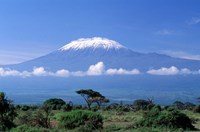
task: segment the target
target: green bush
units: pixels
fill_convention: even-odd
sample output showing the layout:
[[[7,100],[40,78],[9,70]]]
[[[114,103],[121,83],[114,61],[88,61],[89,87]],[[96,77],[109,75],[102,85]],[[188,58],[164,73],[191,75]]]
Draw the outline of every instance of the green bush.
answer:
[[[144,113],[143,118],[136,123],[136,126],[139,127],[154,127],[152,128],[161,127],[165,127],[178,129],[178,128],[194,130],[194,125],[193,127],[192,122],[189,117],[175,109],[170,107],[166,110],[164,110],[162,111],[159,106],[154,106],[152,109],[148,110]]]
[[[142,110],[140,109],[145,110],[150,107],[154,105],[150,103],[152,102],[142,99],[137,99],[139,100],[135,100],[133,103],[134,108],[137,110]]]
[[[6,93],[0,92],[0,131],[5,131],[10,129],[15,126],[15,125],[13,121],[14,119],[17,115],[17,113],[16,113],[14,105],[13,105],[11,100],[8,100],[5,94]]]
[[[101,115],[97,113],[89,111],[79,110],[74,110],[76,111],[66,112],[59,115],[58,116],[59,124],[59,128],[72,129],[79,127],[84,127],[82,126],[93,129],[94,130],[103,128],[103,119]]]
[[[200,105],[198,105],[194,107],[193,112],[196,113],[200,113]]]
[[[63,99],[51,98],[53,99],[49,99],[44,102],[43,105],[44,105],[48,106],[46,105],[51,106],[52,110],[60,110],[62,107],[63,106],[66,104],[65,101],[61,100]]]
[[[27,110],[29,111],[25,111],[19,114],[15,121],[16,121],[17,126],[18,125],[22,125],[24,124],[34,127],[49,127],[48,121],[47,123],[49,117],[46,116],[44,111],[43,110],[39,110],[33,111]]]

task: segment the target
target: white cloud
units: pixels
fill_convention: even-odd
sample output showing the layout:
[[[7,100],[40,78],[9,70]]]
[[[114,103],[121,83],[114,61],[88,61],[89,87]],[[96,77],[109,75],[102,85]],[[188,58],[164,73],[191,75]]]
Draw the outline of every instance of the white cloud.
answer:
[[[196,73],[187,68],[184,68],[180,70],[180,74],[193,74]]]
[[[197,55],[188,53],[181,51],[162,51],[161,53],[167,54],[168,55],[174,57],[185,59],[196,60],[200,60],[200,55]]]
[[[72,72],[71,75],[74,76],[80,77],[85,76],[87,76],[87,73],[82,71],[75,71],[77,72]]]
[[[105,66],[103,62],[98,62],[97,64],[89,66],[88,70],[86,71],[69,71],[65,69],[62,69],[55,72],[47,71],[46,71],[44,67],[34,67],[32,71],[23,71],[21,72],[19,71],[6,68],[0,68],[0,76],[18,76],[23,77],[40,76],[52,76],[61,77],[78,76],[78,77],[85,76],[89,76],[106,75],[135,75],[140,74],[140,71],[136,69],[131,70],[127,70],[122,68],[118,69],[111,69],[105,70]]]
[[[66,77],[70,76],[70,72],[68,70],[62,69],[63,70],[59,70],[54,74],[57,76],[62,77]]]
[[[45,67],[37,67],[39,68],[35,67],[33,70],[32,74],[38,76],[45,75],[47,73],[44,68]]]
[[[169,29],[164,29],[162,30],[156,31],[155,34],[160,35],[170,35],[174,34],[174,31],[168,30]]]
[[[200,70],[196,71],[193,71],[187,68],[178,69],[177,67],[173,66],[169,67],[170,68],[163,67],[159,69],[152,69],[146,72],[149,74],[154,75],[191,75],[200,74]]]
[[[173,66],[169,68],[163,67],[159,69],[154,69],[147,71],[148,74],[157,75],[175,75],[179,73],[179,70],[174,66]]]
[[[12,70],[7,68],[6,69],[2,68],[0,68],[0,76],[19,76],[20,74],[20,72],[16,70]]]
[[[194,17],[192,17],[191,21],[189,23],[190,25],[199,24],[200,22],[200,18]]]
[[[140,71],[136,69],[131,70],[127,70],[122,68],[118,69],[108,69],[106,72],[107,75],[135,75],[140,74]]]
[[[110,75],[137,75],[142,73],[137,69],[128,70],[126,69],[121,68],[117,69],[116,68],[112,68],[105,70],[105,66],[103,62],[98,62],[97,64],[93,65],[90,66],[87,71],[69,71],[65,69],[62,69],[55,72],[47,71],[46,71],[44,67],[34,67],[32,71],[20,71],[7,68],[0,68],[0,77],[11,76],[27,77],[36,76],[46,76],[65,77],[75,76],[80,77],[85,76]],[[156,75],[179,75],[200,74],[200,70],[194,71],[191,70],[187,68],[178,69],[177,67],[173,66],[172,66],[168,68],[164,67],[159,68],[161,69],[152,69],[146,72],[147,74]]]
[[[104,63],[102,62],[98,62],[97,64],[93,65],[90,66],[87,72],[88,75],[102,75],[104,73],[105,69]]]

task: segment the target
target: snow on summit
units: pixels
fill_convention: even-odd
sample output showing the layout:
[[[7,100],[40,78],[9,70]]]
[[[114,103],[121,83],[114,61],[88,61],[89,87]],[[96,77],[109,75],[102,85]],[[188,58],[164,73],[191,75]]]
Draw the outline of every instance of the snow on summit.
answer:
[[[76,50],[88,48],[94,48],[92,49],[100,48],[109,49],[113,48],[111,49],[115,48],[113,49],[127,48],[117,42],[116,41],[105,38],[98,37],[94,37],[92,38],[83,38],[73,41],[68,44],[64,46],[60,49],[58,50],[69,50],[71,49]]]

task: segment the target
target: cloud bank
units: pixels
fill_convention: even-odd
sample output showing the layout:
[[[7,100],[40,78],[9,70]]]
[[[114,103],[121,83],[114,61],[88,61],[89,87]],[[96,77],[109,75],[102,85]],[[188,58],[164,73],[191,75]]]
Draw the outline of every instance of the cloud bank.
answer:
[[[104,63],[102,62],[98,62],[97,64],[91,65],[89,66],[88,70],[84,71],[70,71],[65,69],[57,70],[56,72],[46,71],[44,67],[34,67],[32,71],[20,71],[7,68],[0,68],[0,77],[12,76],[17,77],[15,76],[26,78],[24,77],[41,76],[45,76],[64,77],[68,77],[72,76],[76,77],[91,76],[96,76],[105,75],[109,76],[118,75],[138,75],[142,73],[137,69],[128,70],[126,69],[121,68],[117,69],[118,68],[112,68],[106,69]],[[147,71],[146,70],[146,74],[155,75],[194,75],[199,74],[200,76],[200,70],[194,71],[191,70],[187,68],[184,68],[180,69],[174,66],[170,66],[172,67],[162,67],[158,69],[151,69]]]
[[[130,71],[122,68],[118,69],[108,69],[106,72],[107,75],[135,75],[140,74],[140,71],[138,69],[134,69]]]
[[[50,76],[61,77],[78,76],[91,76],[108,75],[135,75],[140,74],[140,71],[137,69],[127,70],[122,68],[116,69],[105,69],[105,66],[103,62],[98,62],[97,64],[89,66],[88,70],[86,71],[75,71],[75,72],[64,69],[59,70],[55,72],[47,71],[46,71],[44,67],[34,67],[32,71],[22,71],[22,72],[15,70],[7,68],[0,68],[0,75],[1,77],[10,76],[30,77],[33,76]]]
[[[172,66],[168,68],[164,67],[159,68],[161,69],[152,69],[146,72],[147,73],[153,75],[181,75],[196,74],[200,74],[200,70],[196,71],[193,71],[187,68],[178,69],[177,67],[173,66]]]

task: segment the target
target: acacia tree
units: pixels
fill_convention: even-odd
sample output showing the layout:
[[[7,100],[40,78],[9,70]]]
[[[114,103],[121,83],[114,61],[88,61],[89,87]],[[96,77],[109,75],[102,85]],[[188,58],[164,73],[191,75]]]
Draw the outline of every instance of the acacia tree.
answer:
[[[13,127],[14,125],[13,121],[16,116],[16,113],[14,107],[11,103],[12,103],[12,101],[7,99],[5,96],[5,93],[1,92],[0,92],[0,131],[4,131]]]
[[[91,107],[92,103],[97,103],[97,104],[99,107],[99,109],[102,103],[106,103],[109,102],[109,99],[106,98],[98,92],[96,91],[91,90],[93,89],[82,89],[75,92],[78,94],[79,94],[83,97],[87,104],[89,110]]]
[[[109,99],[108,99],[103,96],[99,97],[95,97],[89,98],[89,101],[93,103],[97,103],[98,107],[99,109],[103,103],[108,103],[109,101]]]

